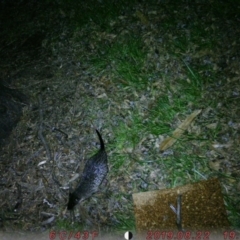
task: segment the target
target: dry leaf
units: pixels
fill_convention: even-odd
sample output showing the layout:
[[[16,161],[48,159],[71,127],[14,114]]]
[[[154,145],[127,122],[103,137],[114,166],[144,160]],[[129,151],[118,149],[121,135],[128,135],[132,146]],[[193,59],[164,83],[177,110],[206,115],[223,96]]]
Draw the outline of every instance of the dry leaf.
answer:
[[[149,22],[147,18],[143,13],[138,10],[136,12],[136,16],[140,19],[141,23],[145,25],[148,25]]]
[[[183,133],[188,127],[194,119],[202,110],[196,110],[183,121],[174,131],[172,137],[168,137],[161,143],[160,148],[161,151],[165,151],[165,150],[173,145],[176,141]]]

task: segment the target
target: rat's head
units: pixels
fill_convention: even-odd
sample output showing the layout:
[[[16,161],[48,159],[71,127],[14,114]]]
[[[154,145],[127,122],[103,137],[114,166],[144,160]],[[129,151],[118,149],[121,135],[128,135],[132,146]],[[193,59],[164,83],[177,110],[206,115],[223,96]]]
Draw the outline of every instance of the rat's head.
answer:
[[[74,206],[78,204],[79,200],[75,195],[74,193],[69,193],[69,199],[67,207],[68,210],[73,210]]]

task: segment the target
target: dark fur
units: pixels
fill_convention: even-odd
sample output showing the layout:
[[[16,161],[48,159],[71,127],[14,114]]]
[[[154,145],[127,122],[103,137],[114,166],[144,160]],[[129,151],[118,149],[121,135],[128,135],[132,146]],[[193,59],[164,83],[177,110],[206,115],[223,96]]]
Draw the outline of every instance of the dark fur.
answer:
[[[75,191],[69,194],[69,199],[68,204],[67,206],[68,210],[72,210],[76,204],[77,205],[80,202],[88,198],[93,194],[98,191],[98,189],[103,180],[106,176],[108,171],[107,156],[105,149],[104,143],[100,134],[97,129],[96,131],[97,132],[100,142],[100,150],[93,156],[88,160],[83,171],[79,184]]]

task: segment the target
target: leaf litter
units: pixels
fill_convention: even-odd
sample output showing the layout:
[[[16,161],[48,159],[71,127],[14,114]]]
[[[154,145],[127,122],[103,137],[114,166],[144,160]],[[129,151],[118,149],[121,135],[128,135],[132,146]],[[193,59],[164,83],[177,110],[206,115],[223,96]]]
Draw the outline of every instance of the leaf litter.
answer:
[[[236,53],[239,48],[239,40],[235,37],[239,32],[236,18],[228,16],[229,20],[225,21],[215,11],[205,14],[207,6],[197,3],[187,4],[173,11],[163,3],[149,4],[144,1],[136,4],[136,11],[127,10],[125,15],[120,16],[111,23],[111,27],[117,29],[110,34],[103,30],[95,22],[89,22],[65,41],[69,29],[63,28],[61,33],[62,41],[51,43],[52,56],[43,55],[29,66],[16,69],[15,87],[23,90],[31,99],[31,103],[24,108],[22,119],[12,133],[7,144],[2,147],[0,158],[1,182],[0,198],[1,212],[1,226],[5,228],[29,230],[44,230],[55,225],[58,220],[71,221],[70,214],[65,212],[69,189],[83,169],[86,161],[97,148],[98,141],[94,132],[94,128],[100,129],[105,142],[109,159],[109,167],[108,182],[101,191],[79,206],[75,213],[76,221],[82,224],[84,228],[108,231],[129,220],[125,215],[133,214],[131,194],[140,191],[152,190],[171,186],[168,176],[172,168],[164,164],[161,159],[180,156],[178,144],[174,145],[171,150],[160,153],[157,147],[167,135],[169,127],[172,131],[189,115],[200,105],[204,110],[191,128],[187,129],[187,133],[196,133],[200,141],[189,139],[187,152],[200,158],[207,157],[206,172],[197,164],[205,177],[219,176],[224,190],[238,212],[239,188],[239,93],[239,57]],[[206,65],[198,73],[206,78],[206,86],[199,105],[195,106],[191,100],[186,101],[187,111],[174,116],[166,128],[158,128],[154,135],[146,126],[149,121],[161,126],[167,123],[160,118],[152,119],[157,103],[156,99],[161,99],[168,90],[168,99],[174,109],[174,96],[181,96],[178,79],[186,79],[186,84],[191,83],[186,66]],[[142,40],[147,57],[139,73],[150,72],[147,82],[138,78],[136,83],[132,83],[123,75],[118,75],[119,67],[117,59],[105,58],[105,51],[117,42],[121,45],[130,34]],[[212,24],[205,28],[206,33],[215,35],[217,28],[222,34],[215,37],[218,42],[214,52],[208,49],[208,39],[201,35],[195,40],[196,33],[191,33],[198,27],[192,27],[199,18]],[[213,81],[207,81],[214,74],[208,69],[212,69],[218,77]],[[176,25],[166,26],[173,17],[177,20]],[[135,112],[144,119],[144,123],[135,119]],[[171,116],[171,111],[163,102],[161,108],[166,107],[167,115]],[[181,181],[190,182],[187,174],[182,176]],[[98,67],[90,62],[100,60]],[[211,108],[206,105],[206,100],[213,103]],[[125,56],[130,64],[134,60]],[[201,44],[206,45],[206,49],[201,48]],[[47,39],[45,47],[51,42]],[[122,126],[128,126],[126,132]],[[24,68],[24,73],[18,73]],[[21,58],[20,53],[16,61]]]

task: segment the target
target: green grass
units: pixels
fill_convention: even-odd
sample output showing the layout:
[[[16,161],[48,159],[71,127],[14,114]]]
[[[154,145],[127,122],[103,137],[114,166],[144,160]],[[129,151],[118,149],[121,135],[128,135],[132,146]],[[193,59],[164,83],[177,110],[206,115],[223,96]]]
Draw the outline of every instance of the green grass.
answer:
[[[80,231],[85,230],[83,225],[82,225],[78,222],[72,223],[68,220],[63,220],[65,219],[61,220],[59,219],[56,223],[56,227],[55,225],[56,230],[65,230],[63,231],[72,230],[76,230]]]
[[[196,182],[202,180],[206,180],[208,177],[208,173],[206,176],[207,169],[208,169],[206,161],[206,159],[202,158],[191,153],[186,152],[186,144],[181,144],[180,142],[176,148],[178,152],[177,156],[174,156],[165,160],[166,164],[166,169],[168,177],[169,175],[170,185],[172,187],[180,186],[191,182],[191,183]],[[183,146],[178,146],[181,145]],[[182,150],[181,152],[179,151]]]
[[[240,202],[239,200],[240,199],[233,201],[233,199],[227,195],[225,195],[226,207],[229,212],[231,212],[230,217],[229,215],[229,220],[231,223],[233,228],[236,229],[240,229],[240,224],[239,220],[240,216],[239,209]]]
[[[112,69],[116,83],[126,87],[133,87],[139,89],[145,88],[147,83],[146,80],[146,74],[143,73],[143,65],[146,58],[146,53],[143,49],[143,44],[140,39],[136,37],[128,35],[123,35],[125,36],[120,37],[115,41],[111,44],[107,45],[100,45],[99,47],[97,56],[92,58],[90,61],[94,67],[96,71],[102,71],[109,67]]]
[[[118,225],[117,225],[115,230],[118,232],[118,231],[122,233],[122,232],[127,231],[135,231],[135,219],[133,215],[131,214],[127,214],[125,215],[121,213],[117,213],[115,216],[118,222],[119,222]],[[114,230],[114,227],[113,228]]]

